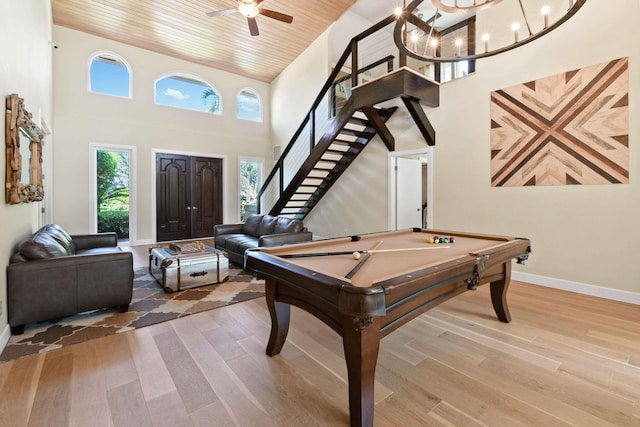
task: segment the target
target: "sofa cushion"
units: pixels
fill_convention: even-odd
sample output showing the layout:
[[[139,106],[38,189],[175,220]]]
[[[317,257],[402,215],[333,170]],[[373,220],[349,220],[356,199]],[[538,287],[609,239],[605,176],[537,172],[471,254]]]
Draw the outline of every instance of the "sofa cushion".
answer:
[[[262,215],[250,215],[246,220],[242,227],[242,233],[247,234],[253,236],[259,236],[257,232],[263,217]]]
[[[56,224],[48,224],[40,229],[39,232],[43,232],[47,233],[61,245],[69,255],[75,252],[73,245],[71,236]]]
[[[264,235],[272,234],[276,224],[279,218],[269,215],[264,215],[256,233],[254,236],[258,237]]]
[[[303,222],[298,219],[294,219],[283,217],[278,217],[272,234],[288,233],[292,233],[301,232],[303,229]]]
[[[81,256],[82,255],[87,255],[108,254],[122,252],[121,248],[117,246],[113,246],[115,247],[98,247],[79,250],[75,255]]]
[[[215,246],[219,248],[224,248],[228,247],[228,242],[238,237],[239,236],[246,236],[245,234],[237,233],[234,233],[230,234],[226,234],[220,235],[215,237]]]
[[[235,235],[231,238],[227,239],[225,246],[227,250],[239,254],[243,254],[246,249],[254,248],[258,248],[258,238],[252,236],[244,235]]]
[[[46,231],[39,231],[21,243],[19,248],[20,252],[26,259],[31,260],[45,259],[54,257],[70,255],[64,247]]]

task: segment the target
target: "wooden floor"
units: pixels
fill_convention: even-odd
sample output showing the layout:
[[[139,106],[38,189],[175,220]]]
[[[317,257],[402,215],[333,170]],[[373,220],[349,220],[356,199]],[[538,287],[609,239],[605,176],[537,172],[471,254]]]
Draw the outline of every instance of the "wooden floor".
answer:
[[[264,301],[259,299],[0,364],[0,426],[348,426],[346,369],[339,337],[322,323],[294,307],[289,337],[280,356],[269,358],[264,352],[271,325]],[[463,294],[430,311],[383,339],[377,369],[375,426],[640,426],[640,307],[514,282],[508,295],[513,322],[504,325],[495,319],[487,287]]]

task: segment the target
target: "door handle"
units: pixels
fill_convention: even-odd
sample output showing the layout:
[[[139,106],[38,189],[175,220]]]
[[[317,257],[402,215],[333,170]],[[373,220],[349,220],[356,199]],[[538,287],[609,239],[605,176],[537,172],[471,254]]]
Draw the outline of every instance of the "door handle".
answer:
[[[198,208],[195,206],[192,207],[193,210],[197,210]]]

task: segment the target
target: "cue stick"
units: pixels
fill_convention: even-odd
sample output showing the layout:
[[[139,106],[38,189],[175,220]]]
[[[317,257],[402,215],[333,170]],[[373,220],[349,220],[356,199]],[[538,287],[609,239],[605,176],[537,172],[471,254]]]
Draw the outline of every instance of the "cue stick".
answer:
[[[350,272],[345,275],[345,278],[350,279],[357,273],[364,264],[370,257],[372,253],[369,251],[365,252],[364,251],[364,256],[356,265]],[[382,239],[374,248],[373,250],[376,250],[383,243]]]
[[[384,253],[389,252],[412,251],[424,250],[437,249],[447,249],[451,246],[433,246],[431,247],[405,248],[391,249],[375,250],[347,251],[328,252],[308,253],[292,254],[288,254],[278,255],[282,258],[292,258],[315,257],[329,256],[340,255],[352,255],[355,251],[363,254]]]

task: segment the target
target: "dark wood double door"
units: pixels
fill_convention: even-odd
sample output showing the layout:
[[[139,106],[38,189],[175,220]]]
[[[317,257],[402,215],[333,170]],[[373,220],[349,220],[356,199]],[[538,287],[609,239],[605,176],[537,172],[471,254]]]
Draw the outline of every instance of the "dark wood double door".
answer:
[[[156,155],[156,177],[157,241],[179,240],[212,237],[214,225],[222,223],[222,159],[160,153]]]

